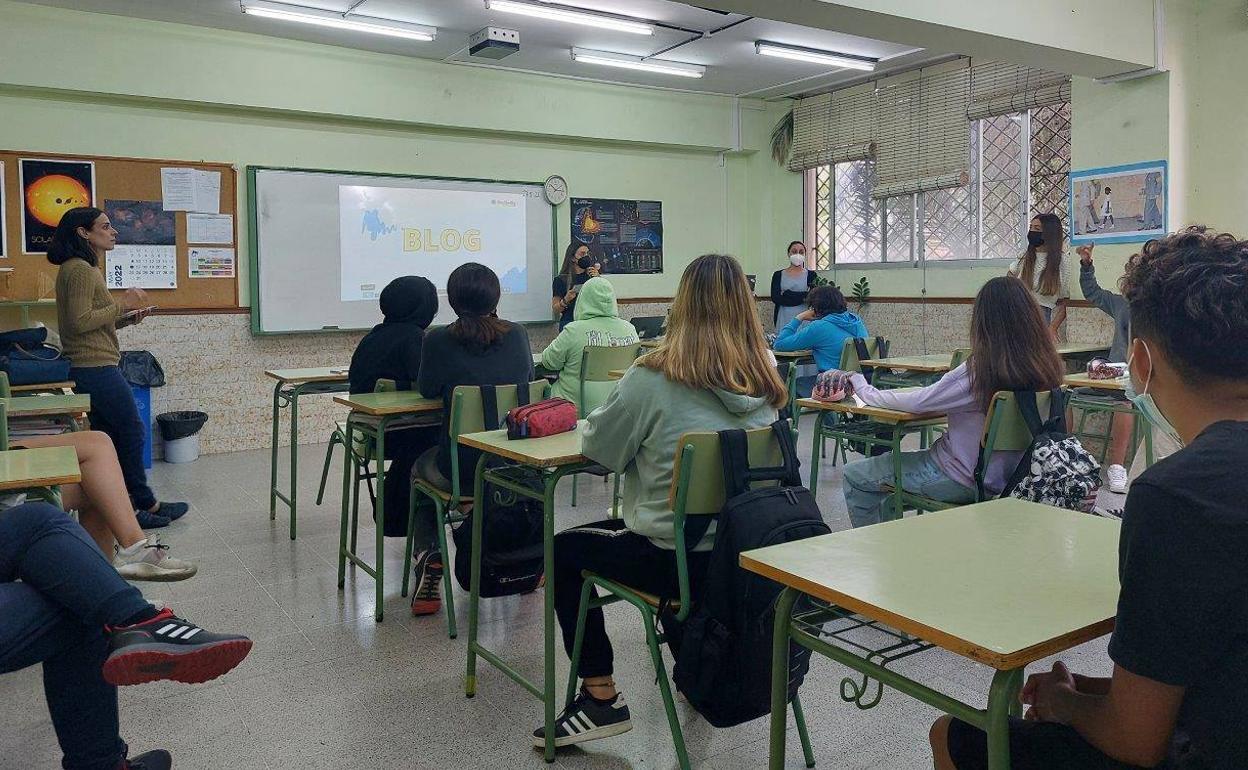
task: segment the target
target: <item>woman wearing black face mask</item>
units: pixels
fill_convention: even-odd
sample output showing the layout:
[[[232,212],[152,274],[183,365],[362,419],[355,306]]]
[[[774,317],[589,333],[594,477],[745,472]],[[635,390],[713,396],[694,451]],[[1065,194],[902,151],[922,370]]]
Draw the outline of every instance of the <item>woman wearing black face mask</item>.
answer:
[[[1050,213],[1036,215],[1031,221],[1027,237],[1027,250],[1010,266],[1009,275],[1020,278],[1031,291],[1041,307],[1052,334],[1056,336],[1067,315],[1066,303],[1068,298],[1068,273],[1063,253],[1064,233],[1060,218]]]
[[[572,319],[579,287],[591,278],[600,275],[601,266],[596,257],[591,255],[589,247],[583,244],[572,242],[565,251],[565,257],[558,275],[554,278],[552,288],[552,309],[560,314],[559,329],[562,330]]]

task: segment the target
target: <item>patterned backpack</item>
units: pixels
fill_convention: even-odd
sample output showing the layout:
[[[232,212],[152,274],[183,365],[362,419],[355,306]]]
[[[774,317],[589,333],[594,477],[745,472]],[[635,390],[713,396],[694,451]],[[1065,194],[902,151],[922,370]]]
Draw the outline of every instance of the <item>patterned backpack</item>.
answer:
[[[1012,497],[1065,509],[1089,513],[1093,511],[1100,486],[1100,465],[1094,457],[1086,451],[1077,438],[1067,432],[1065,421],[1066,396],[1059,388],[1051,392],[1049,419],[1042,422],[1039,413],[1035,393],[1030,391],[1014,391],[1015,402],[1034,439],[1010,477],[1001,497]]]

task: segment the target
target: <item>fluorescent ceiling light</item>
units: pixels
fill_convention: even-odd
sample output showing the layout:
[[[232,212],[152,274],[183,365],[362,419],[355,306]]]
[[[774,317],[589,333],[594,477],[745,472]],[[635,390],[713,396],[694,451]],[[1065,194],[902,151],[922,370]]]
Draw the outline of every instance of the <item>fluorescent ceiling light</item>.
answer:
[[[756,53],[761,55],[851,69],[870,71],[875,69],[878,60],[866,57],[763,41],[756,41]]]
[[[503,12],[641,35],[653,35],[654,25],[645,22],[546,2],[530,2],[523,0],[484,0],[487,9]]]
[[[362,16],[345,17],[339,13],[317,9],[259,0],[244,0],[242,7],[244,13],[258,17],[309,24],[317,26],[341,29],[425,42],[434,41],[437,31],[434,27]]]
[[[666,60],[650,59],[630,55],[573,48],[571,53],[573,60],[579,62],[689,78],[702,78],[707,70],[704,66]]]

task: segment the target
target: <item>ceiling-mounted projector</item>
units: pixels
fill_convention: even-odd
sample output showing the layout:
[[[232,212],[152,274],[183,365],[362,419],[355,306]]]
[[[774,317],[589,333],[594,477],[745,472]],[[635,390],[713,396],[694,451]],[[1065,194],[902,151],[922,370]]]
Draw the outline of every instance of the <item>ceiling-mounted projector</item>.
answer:
[[[476,57],[499,60],[520,50],[520,39],[518,31],[495,27],[487,27],[469,36],[469,55]]]

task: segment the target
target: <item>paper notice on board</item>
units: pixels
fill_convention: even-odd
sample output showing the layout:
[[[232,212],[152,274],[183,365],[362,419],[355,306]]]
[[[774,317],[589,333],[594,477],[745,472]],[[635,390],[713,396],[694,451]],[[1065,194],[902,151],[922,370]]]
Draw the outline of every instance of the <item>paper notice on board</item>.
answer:
[[[220,198],[221,172],[191,168],[167,167],[161,169],[162,200],[164,211],[183,211],[216,214],[220,213]]]
[[[194,244],[230,244],[234,243],[233,216],[228,214],[206,214],[188,213],[186,218],[187,226],[187,242]]]
[[[178,247],[171,245],[119,245],[107,253],[105,260],[105,276],[108,289],[124,289],[133,287],[145,289],[174,289],[177,285],[176,255]]]
[[[205,248],[191,247],[188,251],[188,277],[193,278],[235,278],[235,250],[231,248]]]

